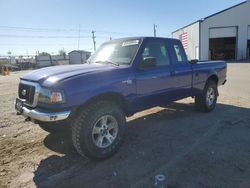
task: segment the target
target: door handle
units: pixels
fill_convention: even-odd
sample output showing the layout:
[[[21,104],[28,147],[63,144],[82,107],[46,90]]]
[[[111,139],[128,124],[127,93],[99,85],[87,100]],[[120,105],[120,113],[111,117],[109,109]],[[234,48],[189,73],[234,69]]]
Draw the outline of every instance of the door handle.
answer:
[[[133,80],[132,79],[128,79],[121,82],[124,84],[129,84],[127,85],[133,84]]]
[[[199,73],[196,72],[194,75],[194,79],[197,80],[199,80]]]

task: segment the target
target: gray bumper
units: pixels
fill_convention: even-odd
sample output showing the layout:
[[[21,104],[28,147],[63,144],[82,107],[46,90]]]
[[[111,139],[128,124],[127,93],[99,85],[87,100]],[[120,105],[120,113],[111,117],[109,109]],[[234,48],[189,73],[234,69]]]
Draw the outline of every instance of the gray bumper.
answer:
[[[31,109],[31,110],[25,107],[22,107],[22,114],[21,115],[25,116],[23,117],[28,117],[32,119],[33,120],[38,120],[44,122],[52,122],[57,121],[64,120],[68,118],[70,114],[70,111],[58,112],[43,112],[36,109]]]

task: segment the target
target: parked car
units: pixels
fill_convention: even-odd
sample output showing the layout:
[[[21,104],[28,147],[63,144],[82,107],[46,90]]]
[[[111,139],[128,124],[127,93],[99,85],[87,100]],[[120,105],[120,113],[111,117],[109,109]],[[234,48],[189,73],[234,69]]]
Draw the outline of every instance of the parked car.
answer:
[[[20,96],[16,100],[16,109],[18,113],[38,124],[43,129],[52,133],[57,133],[65,129],[72,132],[73,145],[81,155],[94,159],[104,159],[114,154],[120,147],[123,139],[126,126],[126,116],[131,116],[135,113],[156,106],[169,104],[174,101],[188,97],[195,97],[195,106],[199,111],[206,112],[210,112],[215,108],[218,94],[218,86],[225,84],[226,80],[227,65],[224,61],[190,62],[188,61],[182,45],[180,41],[175,39],[158,38],[150,37],[140,37],[138,38],[129,38],[113,40],[103,44],[90,58],[87,64],[58,66],[40,69],[29,73],[22,77],[20,81],[18,95]]]

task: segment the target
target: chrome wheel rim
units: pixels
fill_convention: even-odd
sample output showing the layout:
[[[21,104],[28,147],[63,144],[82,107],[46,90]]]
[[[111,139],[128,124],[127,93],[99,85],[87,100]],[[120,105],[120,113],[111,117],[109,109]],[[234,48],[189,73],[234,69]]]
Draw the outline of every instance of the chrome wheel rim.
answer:
[[[213,104],[215,100],[215,90],[213,88],[209,88],[207,92],[206,99],[207,105],[209,106],[213,105]]]
[[[93,127],[92,133],[92,137],[93,141],[97,147],[101,148],[105,148],[110,146],[115,140],[117,136],[118,132],[118,124],[115,118],[111,115],[103,115],[96,121]]]

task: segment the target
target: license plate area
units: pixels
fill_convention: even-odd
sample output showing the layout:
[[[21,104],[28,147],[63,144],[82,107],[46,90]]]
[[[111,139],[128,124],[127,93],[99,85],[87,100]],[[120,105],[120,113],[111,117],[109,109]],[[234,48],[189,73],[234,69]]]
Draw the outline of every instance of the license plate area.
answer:
[[[21,114],[23,113],[23,109],[22,111],[24,101],[18,98],[16,98],[15,108],[18,113]]]

